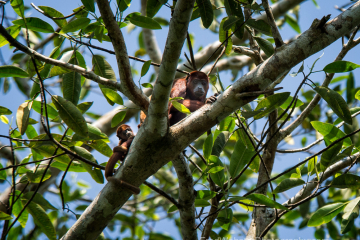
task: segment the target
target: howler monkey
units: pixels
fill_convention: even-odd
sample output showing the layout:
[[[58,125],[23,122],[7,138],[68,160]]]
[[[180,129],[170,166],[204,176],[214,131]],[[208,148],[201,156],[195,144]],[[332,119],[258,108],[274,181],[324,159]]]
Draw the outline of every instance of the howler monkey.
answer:
[[[192,71],[187,77],[176,79],[173,84],[170,95],[171,98],[180,97],[185,99],[177,101],[182,104],[188,108],[190,112],[194,112],[200,108],[207,103],[212,103],[216,100],[216,96],[212,96],[207,99],[206,98],[207,93],[209,88],[209,80],[208,76],[204,73],[199,71]],[[169,103],[168,114],[170,127],[186,117],[186,114],[178,111],[173,105],[174,104]],[[144,121],[146,117],[145,113],[141,112],[140,117],[140,121],[139,128]]]
[[[116,136],[120,139],[118,146],[114,147],[112,156],[109,159],[106,165],[105,170],[105,176],[107,180],[122,185],[127,188],[135,194],[139,194],[140,190],[141,189],[121,180],[116,179],[112,177],[114,172],[115,164],[116,166],[117,161],[121,161],[122,162],[125,158],[127,154],[131,144],[135,136],[130,126],[126,125],[127,124],[122,124],[122,125],[118,127]]]

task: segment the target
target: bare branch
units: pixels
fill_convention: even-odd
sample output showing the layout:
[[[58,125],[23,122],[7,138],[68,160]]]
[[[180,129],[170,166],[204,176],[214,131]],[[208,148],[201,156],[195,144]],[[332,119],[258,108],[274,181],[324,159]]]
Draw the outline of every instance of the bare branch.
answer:
[[[281,47],[284,43],[278,29],[271,9],[270,8],[268,1],[269,0],[262,0],[262,4],[265,10],[268,22],[271,27],[273,37],[277,48]]]

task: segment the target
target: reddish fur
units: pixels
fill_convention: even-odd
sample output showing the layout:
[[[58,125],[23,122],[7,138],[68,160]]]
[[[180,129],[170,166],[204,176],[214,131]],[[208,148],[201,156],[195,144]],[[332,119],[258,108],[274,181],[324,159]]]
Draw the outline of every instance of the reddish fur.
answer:
[[[190,73],[187,79],[186,78],[182,78],[175,80],[170,95],[171,98],[178,97],[182,97],[185,99],[177,101],[182,104],[186,107],[192,112],[196,111],[204,105],[206,101],[206,97],[209,86],[209,80],[206,74],[198,71],[194,71]],[[169,118],[170,126],[174,125],[181,120],[186,117],[186,114],[179,112],[171,103],[169,106]],[[205,90],[204,94],[200,96],[196,96],[194,93],[194,87],[193,80],[195,79],[201,79],[206,81]]]
[[[198,71],[192,71],[188,77],[180,78],[175,80],[170,94],[170,98],[181,97],[185,99],[177,101],[182,104],[188,108],[192,112],[196,111],[203,106],[206,102],[206,97],[209,87],[209,80],[206,74],[202,72]],[[169,122],[170,126],[174,125],[181,120],[186,117],[186,114],[180,112],[169,102],[169,109],[168,113],[169,117]],[[204,94],[200,96],[196,96],[194,92],[195,85],[192,81],[196,79],[206,80],[206,84],[204,87]],[[139,129],[146,117],[145,113],[141,111],[140,116],[140,124],[138,125]]]

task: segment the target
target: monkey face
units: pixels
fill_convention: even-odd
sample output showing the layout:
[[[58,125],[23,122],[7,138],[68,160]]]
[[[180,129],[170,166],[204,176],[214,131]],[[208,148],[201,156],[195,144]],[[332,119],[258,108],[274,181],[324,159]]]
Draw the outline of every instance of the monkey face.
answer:
[[[205,89],[207,85],[207,81],[203,79],[195,79],[190,82],[191,86],[192,84],[191,89],[193,89],[193,93],[198,97],[201,97],[206,94],[207,90],[205,90]]]
[[[134,137],[135,136],[130,126],[129,126],[125,124],[124,124],[120,126],[119,127],[117,130],[117,134],[116,134],[119,139],[127,140],[131,137]]]

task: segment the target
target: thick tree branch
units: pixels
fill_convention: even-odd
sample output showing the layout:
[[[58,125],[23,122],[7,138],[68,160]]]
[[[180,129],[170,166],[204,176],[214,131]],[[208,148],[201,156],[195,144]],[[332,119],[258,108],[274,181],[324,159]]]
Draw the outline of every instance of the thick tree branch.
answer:
[[[169,31],[161,64],[159,71],[158,79],[155,84],[147,117],[143,126],[151,132],[159,134],[159,136],[163,136],[167,133],[168,109],[168,101],[173,81],[175,77],[175,72],[187,32],[192,11],[195,0],[178,0],[176,4],[170,23]]]
[[[197,240],[197,233],[195,227],[195,199],[192,174],[189,168],[183,155],[181,154],[176,158],[173,159],[172,162],[176,172],[179,180],[179,205],[181,227],[181,231],[183,239],[192,240]]]
[[[110,38],[115,52],[119,72],[120,80],[120,84],[124,90],[124,94],[131,100],[139,106],[142,110],[147,110],[149,103],[148,99],[136,85],[133,80],[127,51],[124,39],[121,31],[117,22],[116,21],[109,3],[107,0],[98,0],[97,4]]]

